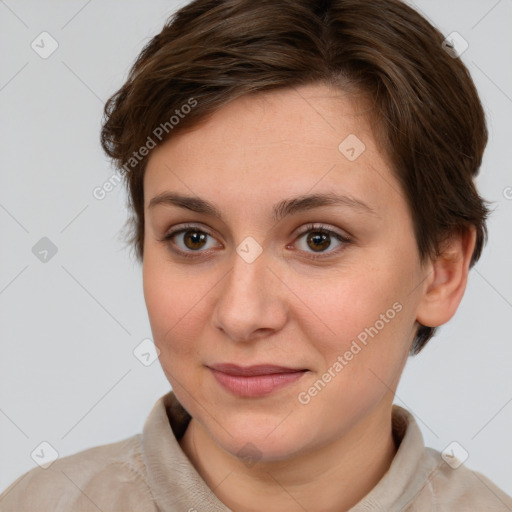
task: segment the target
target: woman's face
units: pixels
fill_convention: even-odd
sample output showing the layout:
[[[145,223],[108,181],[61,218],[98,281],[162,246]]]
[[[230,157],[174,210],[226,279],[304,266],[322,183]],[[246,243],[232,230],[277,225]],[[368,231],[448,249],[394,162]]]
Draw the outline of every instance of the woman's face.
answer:
[[[155,344],[160,351],[161,365],[179,401],[220,447],[233,454],[251,442],[265,460],[278,460],[322,446],[372,418],[388,418],[392,399],[412,341],[425,271],[419,260],[412,222],[403,194],[362,110],[341,92],[319,84],[236,99],[195,130],[175,136],[151,152],[144,179],[145,227],[143,270],[144,293]],[[255,389],[242,383],[238,393],[223,387],[209,367],[225,363],[241,366],[272,365],[305,370],[282,386]],[[327,194],[343,198],[338,202],[293,201],[297,198]],[[167,193],[191,198],[178,201],[149,202],[155,197]],[[185,227],[185,231],[162,241],[169,232]],[[203,201],[213,206],[219,216],[204,208]]]

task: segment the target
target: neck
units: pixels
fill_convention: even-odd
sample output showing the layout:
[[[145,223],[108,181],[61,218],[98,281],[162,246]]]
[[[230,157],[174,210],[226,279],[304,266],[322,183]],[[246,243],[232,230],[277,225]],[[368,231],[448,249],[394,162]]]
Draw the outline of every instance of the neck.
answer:
[[[383,404],[356,424],[342,436],[323,446],[316,446],[314,451],[300,452],[289,458],[276,461],[259,461],[253,465],[248,465],[216,444],[205,429],[195,419],[191,420],[185,433],[179,442],[182,449],[201,476],[219,499],[234,512],[251,512],[262,510],[270,512],[283,511],[337,512],[349,510],[372,490],[389,468],[397,449],[393,438],[391,419],[391,404]]]

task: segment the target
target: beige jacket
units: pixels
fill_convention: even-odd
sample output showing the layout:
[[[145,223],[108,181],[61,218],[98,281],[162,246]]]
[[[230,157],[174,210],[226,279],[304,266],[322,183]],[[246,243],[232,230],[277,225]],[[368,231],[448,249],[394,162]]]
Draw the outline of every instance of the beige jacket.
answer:
[[[158,400],[145,422],[142,433],[118,442],[92,448],[58,459],[45,469],[37,467],[24,474],[11,484],[0,497],[0,512],[230,512],[206,484],[182,450],[177,440],[184,434],[190,418],[171,391]],[[390,468],[380,481],[350,512],[392,511],[401,512],[455,512],[459,511],[512,512],[512,499],[481,474],[470,470],[463,465],[453,470],[453,461],[445,462],[440,453],[430,448],[425,448],[421,432],[414,418],[406,409],[393,405],[393,433],[401,443]]]

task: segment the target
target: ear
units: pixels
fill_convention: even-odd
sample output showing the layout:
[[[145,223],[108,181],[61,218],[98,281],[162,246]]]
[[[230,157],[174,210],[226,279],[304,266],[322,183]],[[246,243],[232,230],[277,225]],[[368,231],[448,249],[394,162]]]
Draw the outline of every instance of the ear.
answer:
[[[461,301],[466,288],[468,273],[476,241],[476,229],[471,226],[459,232],[455,232],[445,240],[438,256],[426,266],[426,271],[429,275],[424,284],[423,293],[417,311],[417,321],[424,326],[437,327],[449,321],[455,313]]]

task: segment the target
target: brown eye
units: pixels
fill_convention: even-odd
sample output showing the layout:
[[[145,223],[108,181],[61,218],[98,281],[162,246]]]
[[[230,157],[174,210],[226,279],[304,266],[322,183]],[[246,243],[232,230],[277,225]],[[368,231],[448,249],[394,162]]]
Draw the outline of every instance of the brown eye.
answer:
[[[307,257],[315,259],[316,258],[327,257],[336,254],[345,248],[345,246],[351,243],[351,238],[347,235],[338,232],[328,228],[323,225],[308,224],[298,236],[296,243],[300,251],[306,253]],[[326,250],[330,248],[332,250]]]
[[[161,240],[170,246],[171,250],[181,255],[193,257],[196,256],[200,256],[208,250],[220,245],[215,239],[214,237],[207,232],[197,228],[196,226],[189,226],[185,225],[177,229],[166,234]]]
[[[312,259],[331,256],[336,254],[345,248],[344,247],[352,242],[349,236],[320,225],[308,224],[305,228],[299,235],[295,243],[299,245],[299,250]],[[169,245],[170,250],[180,256],[193,258],[202,256],[207,257],[211,256],[210,249],[223,247],[211,234],[192,225],[181,226],[167,234],[159,240]],[[332,246],[332,250],[326,251]]]
[[[330,235],[322,232],[312,232],[307,238],[307,243],[309,247],[315,251],[322,251],[328,248],[331,244]]]
[[[185,231],[184,234],[183,242],[188,249],[195,250],[202,249],[206,242],[207,234],[203,232],[197,231]]]

